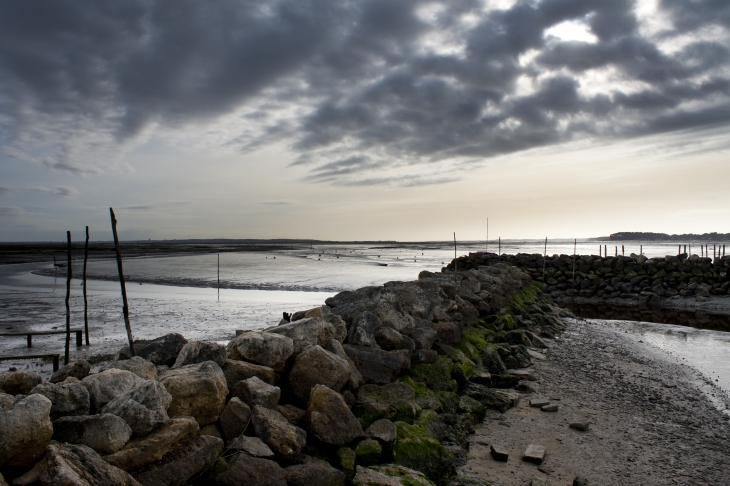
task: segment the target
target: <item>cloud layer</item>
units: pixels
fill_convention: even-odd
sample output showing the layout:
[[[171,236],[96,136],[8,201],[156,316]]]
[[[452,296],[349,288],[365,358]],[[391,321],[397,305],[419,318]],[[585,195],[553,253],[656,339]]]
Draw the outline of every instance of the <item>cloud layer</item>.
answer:
[[[83,177],[98,174],[142,138],[180,128],[199,127],[208,134],[225,124],[226,145],[244,151],[275,143],[286,143],[293,155],[292,165],[306,167],[305,181],[341,185],[409,185],[436,184],[454,180],[465,167],[496,156],[588,138],[610,140],[726,126],[730,121],[730,3],[719,0],[633,0],[450,1],[380,0],[347,1],[303,0],[193,2],[142,0],[121,2],[73,1],[3,2],[0,6],[0,139],[5,155]],[[551,35],[557,25],[586,32],[579,40]],[[207,143],[222,145],[218,133]]]

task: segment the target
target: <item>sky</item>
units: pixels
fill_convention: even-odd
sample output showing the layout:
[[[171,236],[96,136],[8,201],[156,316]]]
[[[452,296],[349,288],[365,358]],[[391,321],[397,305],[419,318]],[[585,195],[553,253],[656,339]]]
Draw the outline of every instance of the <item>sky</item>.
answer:
[[[679,233],[730,232],[730,3],[726,0],[381,0],[157,1],[38,0],[31,2],[0,2],[0,241],[63,241],[67,229],[81,240],[84,226],[90,226],[92,239],[110,240],[109,206],[118,214],[120,239],[211,238],[310,238],[328,240],[448,240],[455,231],[459,239],[483,240],[488,218],[490,238],[583,238],[625,231]]]

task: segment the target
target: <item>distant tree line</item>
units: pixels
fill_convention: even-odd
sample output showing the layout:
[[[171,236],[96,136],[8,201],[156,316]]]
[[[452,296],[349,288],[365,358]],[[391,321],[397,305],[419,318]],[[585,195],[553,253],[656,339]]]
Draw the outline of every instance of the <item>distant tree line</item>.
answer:
[[[716,232],[700,234],[687,234],[671,235],[664,233],[642,232],[618,232],[606,237],[599,238],[599,240],[614,241],[627,241],[631,240],[654,241],[675,241],[679,242],[696,241],[730,241],[730,233],[718,233]]]

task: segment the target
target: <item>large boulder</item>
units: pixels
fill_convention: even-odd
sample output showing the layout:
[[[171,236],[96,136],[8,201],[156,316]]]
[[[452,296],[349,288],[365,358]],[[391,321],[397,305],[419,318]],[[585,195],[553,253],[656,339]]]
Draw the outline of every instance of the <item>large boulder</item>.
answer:
[[[278,404],[281,394],[280,388],[268,384],[254,376],[254,377],[239,382],[234,389],[233,394],[251,407],[258,405],[268,408],[275,409]]]
[[[250,437],[241,435],[228,445],[228,448],[233,450],[242,451],[251,456],[269,459],[274,458],[275,456],[272,450],[258,437]]]
[[[78,382],[61,384],[47,383],[41,383],[31,390],[30,394],[40,394],[52,401],[51,418],[53,420],[63,416],[88,415],[90,411],[90,396],[88,391],[85,386]]]
[[[402,349],[410,351],[415,350],[415,344],[413,340],[407,336],[404,335],[392,328],[383,326],[376,331],[375,336],[376,343],[383,349],[388,350],[397,350]]]
[[[58,371],[54,372],[49,381],[52,383],[61,383],[69,377],[73,377],[79,380],[84,379],[90,373],[90,365],[86,360],[73,361],[61,367]]]
[[[341,343],[337,340],[333,338],[328,344],[326,348],[327,350],[343,359],[348,363],[349,369],[349,375],[347,385],[350,389],[355,390],[364,384],[364,381],[362,376],[355,364],[345,351]]]
[[[190,417],[181,417],[172,419],[157,430],[145,437],[130,440],[122,449],[112,454],[104,456],[103,459],[109,463],[126,471],[134,470],[161,459],[167,453],[179,442],[187,437],[198,433],[199,427],[196,421]]]
[[[379,441],[384,444],[390,444],[396,440],[397,434],[397,429],[393,422],[387,419],[379,419],[374,422],[367,428],[366,433],[368,436]]]
[[[133,476],[143,485],[158,486],[183,486],[187,484],[189,479],[215,462],[225,447],[221,439],[206,435],[189,436],[189,437],[178,443],[160,460],[148,465],[141,469],[134,472]]]
[[[380,466],[375,466],[367,467],[357,466],[356,473],[352,481],[352,486],[436,486],[423,473],[405,467],[391,464]]]
[[[102,408],[102,412],[115,415],[121,418],[129,425],[136,436],[144,436],[161,426],[169,420],[167,409],[172,401],[172,397],[160,382],[148,380],[129,392],[119,395]]]
[[[250,407],[238,398],[234,396],[225,407],[220,416],[220,422],[226,441],[229,442],[240,436],[244,431],[250,420],[252,411]]]
[[[278,411],[272,410],[258,405],[254,407],[251,421],[257,436],[258,436],[276,453],[285,457],[295,457],[302,449],[306,443],[306,432],[300,428],[290,424]]]
[[[0,410],[8,410],[15,404],[16,400],[14,396],[1,392],[0,393]]]
[[[413,387],[402,381],[380,386],[371,384],[365,385],[358,390],[357,397],[354,409],[362,425],[366,426],[379,419],[398,420],[405,420],[412,421],[416,415],[420,412],[421,408],[416,402],[416,396]]]
[[[299,354],[308,347],[316,345],[324,346],[332,339],[336,338],[337,334],[335,327],[324,319],[319,317],[300,319],[290,323],[267,329],[266,332],[278,334],[289,337],[292,341],[294,346],[294,353]]]
[[[345,342],[351,345],[373,347],[378,347],[375,336],[378,329],[383,326],[382,321],[373,312],[364,312],[357,316],[357,317],[349,328]]]
[[[233,390],[238,383],[254,376],[271,385],[276,385],[276,373],[272,368],[242,361],[227,359],[221,368],[226,379],[227,385],[229,390]]]
[[[100,368],[100,373],[109,369],[117,369],[129,371],[146,380],[157,380],[157,370],[155,365],[151,362],[138,356],[136,356],[128,359],[108,362]]]
[[[294,351],[294,345],[292,339],[286,336],[269,332],[247,331],[236,337],[227,344],[227,354],[229,359],[238,360],[243,360],[270,367],[277,371],[283,371],[287,361]]]
[[[226,348],[221,344],[203,341],[195,341],[189,342],[182,347],[172,368],[174,369],[191,364],[201,363],[207,361],[212,361],[222,367],[226,360]]]
[[[61,444],[50,444],[47,449],[44,468],[40,473],[40,479],[44,486],[140,486],[134,478],[122,470],[107,463],[92,449],[83,445]]]
[[[396,422],[397,438],[393,446],[393,456],[395,464],[424,473],[429,479],[438,484],[445,484],[454,472],[455,457],[452,452],[447,449],[425,429],[415,425],[410,425],[404,422]]]
[[[27,395],[35,387],[43,381],[40,375],[34,372],[14,372],[0,375],[0,391],[10,395]]]
[[[324,385],[316,385],[311,391],[309,406],[307,410],[311,432],[315,437],[323,442],[340,447],[347,445],[354,440],[365,436],[360,423],[351,411],[340,394]]]
[[[324,461],[311,458],[304,463],[290,466],[285,468],[286,480],[288,486],[309,486],[313,485],[322,486],[344,486],[345,482],[345,477],[343,473]]]
[[[152,340],[145,340],[135,341],[135,349],[136,355],[149,361],[158,366],[163,365],[170,366],[174,365],[179,352],[188,341],[181,334],[175,333],[171,333]],[[116,358],[119,360],[130,358],[129,348],[125,347],[118,353]]]
[[[168,409],[169,417],[192,416],[202,426],[216,421],[225,405],[225,400],[228,393],[225,377],[219,366],[211,361],[189,365],[177,369],[164,371],[160,375],[160,380],[172,397],[172,401]]]
[[[18,400],[8,411],[0,411],[0,466],[32,467],[42,456],[52,437],[53,431],[50,415],[52,404],[50,400],[41,394],[34,394]]]
[[[465,395],[476,400],[488,409],[494,409],[504,413],[509,409],[517,405],[519,399],[519,395],[510,391],[490,388],[474,383],[468,383],[464,390]]]
[[[410,368],[410,353],[404,350],[394,351],[387,351],[361,346],[345,345],[344,348],[348,356],[352,359],[363,378],[366,383],[383,384],[393,382],[403,372]]]
[[[63,417],[53,422],[53,439],[57,441],[84,445],[93,449],[100,454],[111,454],[122,448],[128,441],[132,434],[132,429],[123,419],[115,415],[104,413],[99,415],[75,416]]]
[[[219,475],[216,479],[217,484],[221,486],[237,486],[241,485],[252,486],[287,486],[286,475],[284,469],[274,461],[260,458],[251,457],[244,453],[239,453],[232,458],[229,462],[226,471]]]
[[[314,385],[324,385],[336,391],[340,391],[350,378],[351,372],[350,366],[346,360],[324,349],[318,345],[314,345],[305,350],[296,357],[289,375],[289,386],[296,398],[302,402],[306,402]]]
[[[117,369],[108,369],[106,371],[88,376],[82,380],[82,384],[87,388],[90,396],[90,409],[91,413],[97,413],[108,403],[117,396],[132,390],[146,380],[129,371]]]

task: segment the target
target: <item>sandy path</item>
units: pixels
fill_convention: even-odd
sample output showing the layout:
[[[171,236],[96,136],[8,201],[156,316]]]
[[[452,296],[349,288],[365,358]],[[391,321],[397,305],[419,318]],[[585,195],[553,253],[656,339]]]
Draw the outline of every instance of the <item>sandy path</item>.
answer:
[[[503,414],[495,413],[488,417],[472,438],[468,462],[458,470],[460,475],[488,481],[494,485],[570,485],[577,474],[588,478],[592,485],[667,485],[678,484],[711,485],[730,484],[730,418],[713,406],[709,398],[720,393],[690,368],[673,362],[663,353],[603,326],[597,326],[589,321],[571,321],[565,334],[553,343],[546,353],[548,359],[533,367],[535,393],[524,394],[519,406]],[[528,444],[540,444],[547,450],[542,467],[520,460]],[[529,398],[548,398],[559,405],[558,413],[548,413],[529,407]],[[506,464],[494,461],[489,451],[489,444],[504,445],[511,452]],[[589,431],[583,432],[567,427],[571,421],[586,419],[591,423]]]

